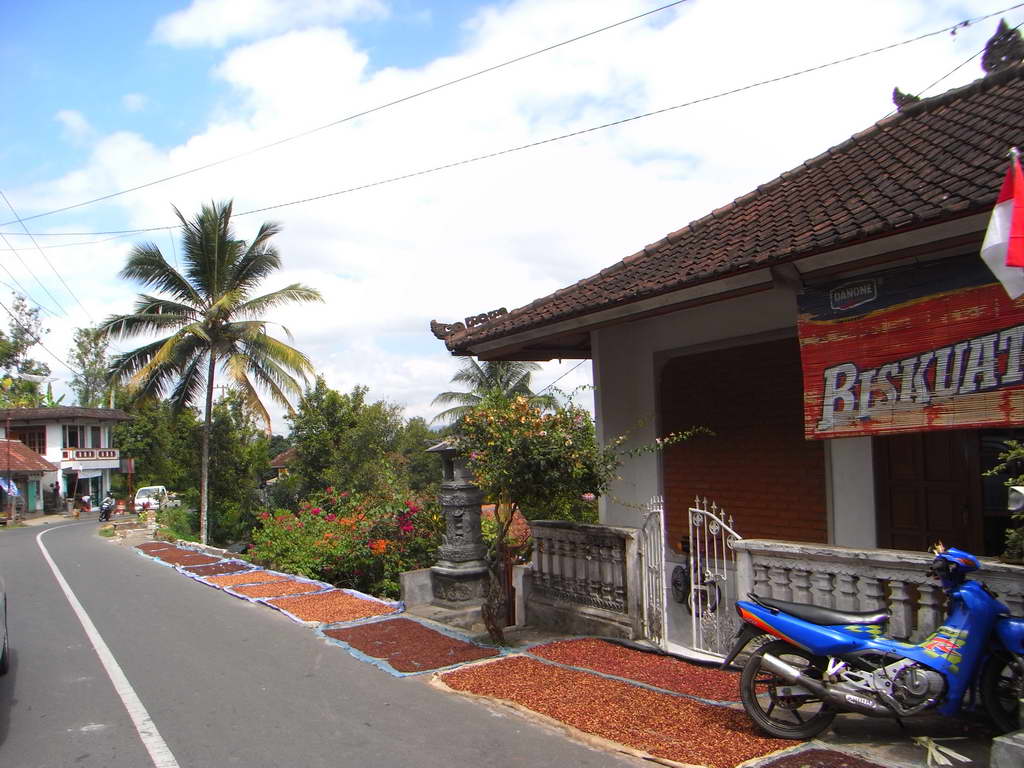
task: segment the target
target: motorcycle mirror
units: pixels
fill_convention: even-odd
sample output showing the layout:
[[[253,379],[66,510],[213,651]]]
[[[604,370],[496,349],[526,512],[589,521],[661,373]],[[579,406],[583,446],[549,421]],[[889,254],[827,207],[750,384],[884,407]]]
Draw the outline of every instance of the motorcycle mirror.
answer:
[[[1024,509],[1024,486],[1012,486],[1009,491],[1007,507],[1010,512],[1018,512]]]

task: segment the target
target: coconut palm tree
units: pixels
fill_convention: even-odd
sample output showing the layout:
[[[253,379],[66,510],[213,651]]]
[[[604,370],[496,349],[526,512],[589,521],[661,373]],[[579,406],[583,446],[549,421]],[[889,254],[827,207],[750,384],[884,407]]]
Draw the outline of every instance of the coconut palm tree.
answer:
[[[143,399],[169,396],[176,409],[195,404],[205,395],[200,486],[200,540],[207,543],[207,500],[210,426],[216,374],[220,371],[270,429],[270,417],[260,398],[260,390],[291,412],[290,398],[302,393],[296,376],[304,381],[314,368],[305,354],[268,334],[263,313],[288,303],[323,301],[318,291],[297,283],[261,296],[253,295],[262,281],[281,266],[280,256],[269,240],[281,230],[277,224],[263,223],[251,243],[237,239],[230,225],[232,202],[204,205],[194,220],[188,222],[175,207],[182,229],[182,272],[170,266],[155,243],[136,244],[119,276],[155,290],[160,295],[138,294],[133,314],[109,316],[99,327],[107,338],[163,336],[112,359],[111,378],[128,386],[129,392]]]
[[[441,393],[432,401],[432,405],[456,405],[436,415],[432,422],[456,422],[475,408],[488,393],[497,393],[506,397],[521,395],[530,398],[536,397],[530,389],[532,373],[542,368],[535,362],[509,361],[478,361],[472,358],[464,358],[460,369],[451,379],[452,384],[465,384],[470,391],[452,391]]]

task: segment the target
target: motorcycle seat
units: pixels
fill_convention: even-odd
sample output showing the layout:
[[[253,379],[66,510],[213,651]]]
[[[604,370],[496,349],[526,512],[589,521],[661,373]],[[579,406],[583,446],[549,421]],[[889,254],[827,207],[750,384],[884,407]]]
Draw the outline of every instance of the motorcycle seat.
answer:
[[[817,625],[850,625],[854,624],[869,625],[877,625],[886,623],[889,619],[888,611],[859,612],[838,610],[812,605],[787,601],[755,595],[750,595],[754,601],[767,608],[780,611]]]

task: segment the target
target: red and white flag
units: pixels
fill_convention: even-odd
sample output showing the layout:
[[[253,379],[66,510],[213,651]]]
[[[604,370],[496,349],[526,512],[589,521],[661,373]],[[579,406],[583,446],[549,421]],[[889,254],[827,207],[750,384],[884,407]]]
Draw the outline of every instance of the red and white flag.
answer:
[[[981,251],[981,257],[1004,287],[1011,299],[1015,299],[1024,293],[1024,224],[1024,180],[1017,152],[1014,151],[986,232]]]

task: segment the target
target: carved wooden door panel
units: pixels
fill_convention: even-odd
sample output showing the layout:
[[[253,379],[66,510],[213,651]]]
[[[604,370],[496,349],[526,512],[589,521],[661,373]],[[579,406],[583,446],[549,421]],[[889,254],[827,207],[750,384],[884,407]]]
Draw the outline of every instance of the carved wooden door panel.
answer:
[[[980,553],[981,539],[980,489],[981,485],[978,452],[978,432],[974,430],[945,430],[874,438],[873,445],[876,487],[878,547],[923,551],[938,541]]]

